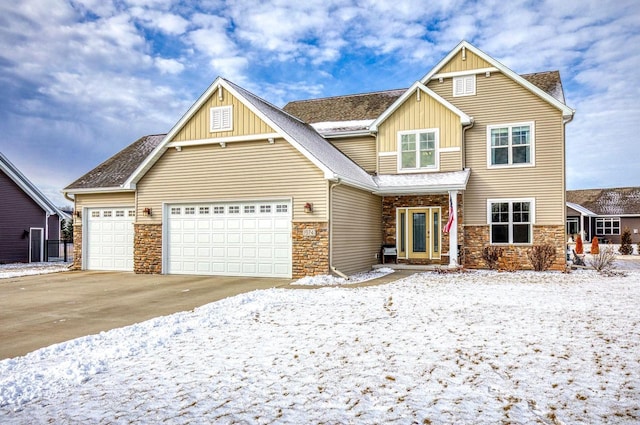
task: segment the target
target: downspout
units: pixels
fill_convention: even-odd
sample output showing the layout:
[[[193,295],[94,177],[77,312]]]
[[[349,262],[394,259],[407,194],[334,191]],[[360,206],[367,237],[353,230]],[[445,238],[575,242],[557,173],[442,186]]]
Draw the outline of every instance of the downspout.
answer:
[[[349,280],[348,276],[341,272],[335,267],[333,265],[333,210],[332,205],[333,201],[333,197],[332,193],[334,188],[342,184],[341,180],[339,178],[335,180],[337,181],[331,183],[329,190],[329,209],[328,207],[329,215],[329,265],[330,271],[347,280]]]
[[[466,169],[466,153],[465,151],[466,131],[474,127],[475,121],[472,116],[471,119],[471,123],[468,125],[463,127],[462,132],[461,148],[462,154],[462,169]]]
[[[563,186],[562,199],[563,203],[562,205],[566,206],[566,190],[567,192],[566,183],[566,125],[572,121],[574,116],[575,110],[570,116],[564,116],[562,121],[563,125],[563,147],[562,145],[563,153]],[[568,245],[568,236],[565,229],[565,235],[564,242],[566,248]],[[584,221],[581,212],[580,223],[580,229],[583,230],[583,223]],[[566,227],[566,208],[567,207],[563,208],[564,214],[563,221]],[[591,231],[591,221],[589,225]],[[582,237],[582,231],[581,232],[581,239]]]

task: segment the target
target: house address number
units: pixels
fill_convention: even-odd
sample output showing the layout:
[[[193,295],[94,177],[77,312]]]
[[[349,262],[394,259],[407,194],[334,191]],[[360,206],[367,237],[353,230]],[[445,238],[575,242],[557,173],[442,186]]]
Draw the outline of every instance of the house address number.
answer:
[[[303,230],[303,237],[315,237],[316,235],[316,229],[308,228],[304,229]]]

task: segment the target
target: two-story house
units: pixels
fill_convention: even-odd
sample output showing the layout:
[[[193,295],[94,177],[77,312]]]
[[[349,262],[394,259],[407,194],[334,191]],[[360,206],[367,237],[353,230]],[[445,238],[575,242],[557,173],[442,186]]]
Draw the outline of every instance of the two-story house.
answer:
[[[127,270],[145,273],[206,274],[295,277],[328,273],[349,274],[368,269],[379,260],[380,245],[395,245],[400,263],[456,265],[460,259],[466,267],[485,267],[481,252],[486,245],[502,246],[528,267],[526,252],[534,244],[551,243],[557,250],[556,268],[564,267],[565,225],[565,175],[564,130],[575,112],[566,105],[558,72],[518,75],[467,42],[462,42],[421,79],[406,89],[293,102],[281,109],[223,78],[217,78],[167,134],[143,137],[64,189],[75,199],[76,268]]]

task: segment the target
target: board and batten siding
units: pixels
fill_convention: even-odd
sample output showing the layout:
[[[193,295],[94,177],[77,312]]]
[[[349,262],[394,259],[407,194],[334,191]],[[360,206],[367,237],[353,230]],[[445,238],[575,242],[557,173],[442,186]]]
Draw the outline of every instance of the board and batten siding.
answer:
[[[436,79],[429,82],[427,86],[475,119],[475,125],[465,133],[465,167],[472,169],[467,189],[464,193],[465,225],[487,225],[487,209],[486,200],[494,198],[535,198],[536,217],[534,222],[541,225],[564,225],[564,196],[565,192],[564,171],[564,125],[561,111],[530,91],[499,72],[494,72],[488,77],[478,74],[476,82],[476,95],[470,96],[453,97],[452,78],[447,78],[441,83]],[[535,167],[489,168],[487,164],[487,149],[488,143],[486,129],[488,125],[508,124],[521,122],[534,122],[535,130]]]
[[[177,133],[171,141],[182,141],[199,140],[213,138],[230,137],[272,133],[275,131],[228,91],[223,90],[223,99],[220,100],[216,91],[212,95]],[[233,119],[231,131],[222,131],[210,132],[210,108],[232,105],[232,113]]]
[[[464,61],[462,51],[457,52],[451,60],[437,72],[441,74],[452,72],[460,72],[492,67],[492,65],[483,59],[467,49]]]
[[[382,198],[367,192],[347,186],[342,185],[332,188],[332,221],[331,225],[332,233],[332,254],[333,266],[343,273],[349,275],[359,272],[370,270],[373,265],[378,263],[377,255],[380,250],[382,242]]]
[[[437,128],[439,132],[439,148],[461,148],[461,124],[459,116],[422,91],[419,102],[415,93],[408,97],[403,104],[380,125],[378,131],[378,137],[379,151],[382,155],[378,157],[378,174],[394,174],[398,172],[397,165],[397,156],[385,156],[385,154],[398,151],[398,132],[425,129]],[[460,170],[459,166],[454,165],[456,160],[452,156],[460,157],[456,162],[461,162],[461,151],[440,153],[440,171],[451,171]]]
[[[372,136],[362,136],[358,137],[333,139],[327,139],[330,143],[347,156],[367,172],[371,173],[376,171],[376,139]]]
[[[284,139],[277,139],[273,145],[265,142],[231,142],[224,148],[216,144],[183,147],[181,151],[169,148],[137,185],[139,208],[153,208],[153,217],[138,217],[138,222],[157,223],[162,222],[162,207],[164,202],[219,202],[268,199],[293,199],[293,221],[318,222],[327,221],[327,211],[328,185],[322,172]],[[313,204],[313,213],[304,213],[304,205],[308,202]]]

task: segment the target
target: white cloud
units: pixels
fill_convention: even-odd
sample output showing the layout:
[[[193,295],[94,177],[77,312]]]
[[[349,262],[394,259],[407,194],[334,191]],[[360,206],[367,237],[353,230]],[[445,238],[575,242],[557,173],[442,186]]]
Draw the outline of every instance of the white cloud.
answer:
[[[180,62],[174,59],[166,59],[158,57],[154,59],[155,65],[160,71],[163,74],[178,74],[184,70],[184,65]]]

